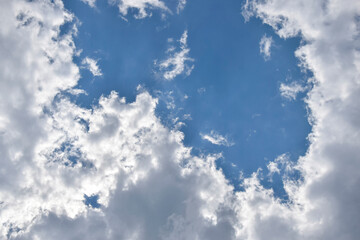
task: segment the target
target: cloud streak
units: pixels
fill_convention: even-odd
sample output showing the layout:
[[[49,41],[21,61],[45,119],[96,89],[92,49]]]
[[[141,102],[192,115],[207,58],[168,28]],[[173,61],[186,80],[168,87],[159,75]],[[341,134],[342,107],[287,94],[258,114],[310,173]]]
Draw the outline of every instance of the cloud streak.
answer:
[[[195,61],[191,57],[190,59],[189,54],[190,50],[187,45],[188,32],[185,30],[178,42],[180,43],[179,51],[176,52],[174,47],[170,47],[167,52],[169,52],[169,57],[165,60],[164,60],[159,63],[156,62],[155,65],[158,66],[163,78],[166,80],[172,80],[176,77],[181,74],[185,74],[185,76],[189,76],[194,68],[193,64],[189,65],[186,63]]]
[[[102,74],[101,70],[98,65],[97,61],[91,58],[87,57],[83,59],[81,63],[82,63],[83,66],[91,72],[93,76],[102,76]]]
[[[206,134],[200,133],[200,137],[201,136],[203,140],[206,140],[215,145],[221,145],[229,147],[234,145],[236,143],[231,142],[227,137],[223,136],[216,132],[212,130],[211,131],[209,134]]]
[[[266,61],[270,60],[271,56],[271,49],[273,42],[273,41],[272,37],[267,37],[265,34],[261,39],[259,44],[260,48],[260,52],[264,59]]]

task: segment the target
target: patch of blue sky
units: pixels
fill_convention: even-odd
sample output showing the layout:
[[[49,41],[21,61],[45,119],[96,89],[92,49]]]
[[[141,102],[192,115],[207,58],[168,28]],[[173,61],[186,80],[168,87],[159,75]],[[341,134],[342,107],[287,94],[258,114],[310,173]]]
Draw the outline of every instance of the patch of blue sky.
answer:
[[[84,203],[88,206],[89,206],[93,208],[100,208],[101,206],[102,205],[98,203],[99,196],[97,195],[95,195],[87,196],[85,193],[84,198]]]
[[[137,12],[131,9],[126,21],[121,18],[118,9],[104,1],[97,1],[95,9],[89,7],[82,2],[66,0],[64,5],[77,16],[81,23],[75,42],[78,48],[83,50],[80,56],[73,60],[80,64],[83,58],[88,57],[98,60],[103,76],[95,77],[85,69],[81,69],[81,78],[78,87],[86,90],[87,94],[75,97],[74,101],[83,106],[92,106],[101,95],[107,95],[113,90],[126,97],[127,101],[133,101],[137,93],[137,86],[140,84],[153,95],[160,98],[157,113],[163,122],[169,126],[173,126],[173,119],[177,117],[186,124],[181,129],[185,134],[185,145],[193,147],[194,154],[223,152],[223,158],[217,162],[228,178],[238,189],[240,170],[247,176],[261,167],[267,175],[266,165],[280,154],[289,153],[291,160],[295,160],[306,151],[308,143],[306,137],[310,131],[304,102],[300,99],[306,96],[306,92],[301,93],[296,101],[290,101],[281,96],[279,89],[281,83],[296,81],[304,85],[308,76],[300,71],[294,51],[300,44],[300,38],[282,40],[272,30],[255,18],[245,23],[241,13],[242,1],[188,1],[186,7],[180,14],[176,14],[177,1],[165,1],[166,5],[172,10],[173,14],[167,13],[165,19],[160,10],[151,10],[153,16],[142,19],[135,19],[132,15]],[[169,47],[168,38],[178,40],[186,29],[188,33],[188,46],[191,50],[189,56],[194,59],[195,68],[189,76],[180,75],[171,81],[164,81],[155,74],[154,61],[166,59],[166,51]],[[213,130],[229,138],[234,144],[230,146],[215,145],[203,139],[199,133],[209,133]],[[270,59],[265,61],[259,50],[259,42],[265,34],[273,39]],[[274,176],[273,181],[267,181],[266,185],[274,188],[277,195],[282,196],[283,191],[279,177]],[[176,107],[169,107],[169,100]]]

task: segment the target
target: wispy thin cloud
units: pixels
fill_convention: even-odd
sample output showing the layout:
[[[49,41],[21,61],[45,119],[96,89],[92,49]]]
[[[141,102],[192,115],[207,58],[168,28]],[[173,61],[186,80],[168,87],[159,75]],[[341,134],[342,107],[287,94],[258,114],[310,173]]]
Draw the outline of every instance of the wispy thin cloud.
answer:
[[[92,76],[102,76],[102,74],[101,70],[98,65],[97,61],[91,58],[87,57],[82,60],[82,65],[87,69],[94,75]]]
[[[183,10],[184,9],[186,4],[186,0],[179,0],[177,7],[177,14],[180,14],[181,10],[182,12]]]
[[[292,100],[296,100],[298,93],[306,91],[307,88],[302,86],[296,82],[291,82],[293,83],[287,84],[281,83],[279,88],[281,95],[282,96],[287,99],[291,101]]]
[[[265,61],[266,61],[270,60],[271,56],[271,49],[273,42],[272,36],[268,37],[265,35],[264,34],[260,41],[260,52],[262,55]]]
[[[89,5],[90,7],[95,8],[95,6],[96,0],[80,0],[83,2]]]
[[[178,41],[180,45],[179,47],[179,51],[174,51],[177,49],[172,46],[168,48],[167,52],[170,56],[165,60],[161,61],[158,65],[157,61],[155,61],[155,65],[157,65],[163,78],[166,80],[172,80],[176,77],[181,74],[186,74],[184,75],[189,76],[194,67],[193,63],[192,65],[187,63],[195,61],[189,55],[190,50],[187,45],[188,33],[186,29]]]
[[[146,10],[151,9],[158,9],[171,13],[171,12],[168,8],[164,3],[163,1],[157,0],[109,0],[110,3],[118,6],[119,12],[125,17],[128,13],[129,9],[136,9],[139,11],[138,12],[135,16],[135,18],[141,19],[153,15]]]
[[[215,145],[221,145],[229,147],[234,145],[235,143],[229,140],[228,137],[220,135],[220,134],[213,130],[210,130],[212,131],[208,134],[206,134],[200,133],[200,137],[201,136],[203,140],[206,140],[210,142]]]

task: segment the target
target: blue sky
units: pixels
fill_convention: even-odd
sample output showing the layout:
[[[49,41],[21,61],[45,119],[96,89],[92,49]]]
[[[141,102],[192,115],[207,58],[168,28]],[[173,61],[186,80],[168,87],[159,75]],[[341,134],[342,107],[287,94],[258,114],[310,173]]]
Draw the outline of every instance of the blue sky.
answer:
[[[359,237],[360,166],[359,81],[360,72],[359,31],[360,4],[352,0],[232,0],[228,1],[164,0],[13,0],[0,3],[0,239],[20,239],[155,240],[205,239],[210,240],[304,240],[353,240]]]
[[[114,90],[132,102],[135,98],[139,83],[155,97],[159,97],[160,101],[157,111],[158,116],[171,128],[176,117],[186,124],[180,128],[185,134],[184,144],[193,148],[193,154],[199,154],[223,152],[223,158],[217,163],[224,171],[229,180],[238,186],[241,170],[246,177],[261,167],[266,172],[266,165],[280,154],[288,153],[293,160],[304,154],[308,144],[306,138],[310,131],[305,106],[301,96],[295,101],[290,101],[281,96],[279,89],[280,83],[299,82],[304,85],[306,81],[306,75],[300,71],[294,52],[301,42],[299,38],[284,40],[275,35],[271,28],[263,24],[256,18],[246,23],[240,11],[244,3],[240,1],[230,1],[225,3],[209,0],[204,7],[202,2],[196,1],[189,2],[184,10],[179,14],[167,14],[164,20],[161,16],[162,12],[154,10],[151,17],[142,19],[135,19],[130,12],[126,21],[121,18],[117,9],[103,1],[97,3],[95,10],[80,1],[65,1],[65,7],[75,14],[80,22],[79,33],[75,40],[77,47],[83,50],[80,56],[74,60],[80,62],[83,56],[89,56],[97,60],[103,73],[102,77],[93,77],[87,69],[82,69],[79,84],[89,95],[77,97],[76,102],[85,107],[94,103],[99,96],[108,94]],[[181,75],[170,81],[165,81],[155,74],[154,60],[166,58],[166,51],[169,46],[168,39],[178,40],[186,29],[188,33],[188,46],[190,50],[190,57],[194,59],[194,69],[189,76]],[[234,144],[230,146],[216,145],[202,139],[200,133],[210,133],[212,130],[229,137]],[[265,35],[273,38],[274,42],[271,51],[271,59],[265,61],[259,50],[259,41]],[[166,2],[170,9],[176,9],[176,1]],[[166,109],[168,101],[174,101],[175,109]],[[184,119],[184,114],[189,114],[192,119]]]

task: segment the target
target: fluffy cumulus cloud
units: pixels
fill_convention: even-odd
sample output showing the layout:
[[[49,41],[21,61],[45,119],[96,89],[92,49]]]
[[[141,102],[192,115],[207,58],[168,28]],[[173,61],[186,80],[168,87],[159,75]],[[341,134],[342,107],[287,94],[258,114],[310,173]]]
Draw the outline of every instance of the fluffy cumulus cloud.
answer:
[[[67,34],[60,34],[59,26],[72,20],[73,16],[63,9],[62,1],[1,1],[0,6],[1,17],[0,32],[1,71],[0,76],[0,150],[1,156],[0,179],[1,183],[0,190],[0,216],[1,222],[0,233],[2,238],[27,227],[38,216],[39,212],[48,210],[51,208],[61,210],[51,202],[46,200],[49,195],[41,193],[41,188],[56,185],[56,181],[50,184],[51,179],[41,174],[39,151],[43,141],[50,135],[46,125],[50,118],[45,117],[44,113],[56,95],[62,91],[69,89],[76,85],[79,75],[78,67],[72,63],[75,47],[72,38],[72,30]],[[44,176],[38,179],[37,176]]]
[[[260,47],[260,52],[266,62],[267,61],[270,59],[271,55],[271,46],[272,48],[273,41],[272,37],[269,37],[265,35],[261,38],[259,45]]]
[[[359,83],[360,57],[358,50],[359,44],[359,23],[360,3],[353,1],[310,1],[302,0],[290,1],[274,0],[272,1],[247,1],[244,10],[244,17],[257,16],[266,24],[272,26],[279,36],[285,38],[299,36],[303,39],[303,43],[297,50],[295,54],[300,59],[302,67],[313,72],[315,78],[309,79],[313,86],[306,99],[310,115],[309,119],[312,124],[312,132],[309,137],[310,145],[306,155],[299,159],[297,166],[303,177],[303,181],[296,186],[285,181],[285,186],[291,199],[294,204],[280,214],[269,214],[268,219],[278,219],[273,223],[269,222],[263,226],[255,224],[253,229],[260,228],[256,234],[258,238],[265,239],[266,229],[272,229],[272,236],[277,235],[277,239],[357,239],[360,233],[356,226],[360,219],[359,215],[354,212],[359,212],[358,202],[360,198],[360,194],[354,190],[360,182],[360,175],[358,171],[360,164],[358,157],[359,153],[359,124],[356,120],[359,110],[358,98],[360,87]],[[275,233],[276,226],[282,226],[283,232]]]
[[[262,186],[257,173],[243,180],[243,190],[235,192],[215,163],[218,155],[196,157],[191,155],[191,149],[182,145],[183,133],[163,126],[155,114],[157,100],[145,92],[139,93],[135,101],[129,103],[115,92],[100,98],[97,105],[89,109],[81,108],[62,93],[73,90],[79,78],[79,68],[71,61],[76,49],[72,39],[73,30],[62,34],[59,27],[74,17],[65,10],[61,1],[0,1],[0,52],[5,56],[0,61],[0,182],[0,234],[2,239],[247,239],[350,239],[357,239],[360,234],[358,226],[360,194],[356,190],[360,183],[359,162],[360,149],[358,112],[360,58],[358,48],[360,3],[351,0],[327,1],[294,0],[248,1],[244,8],[244,16],[256,16],[273,27],[281,37],[301,36],[305,42],[296,52],[304,68],[311,70],[315,76],[311,79],[313,86],[306,99],[313,128],[307,153],[294,164],[289,164],[287,155],[280,156],[269,166],[275,174],[284,170],[283,181],[289,199],[286,203],[274,197],[273,191]],[[295,181],[286,172],[298,171],[301,178]],[[92,198],[96,203],[88,204],[87,198]]]
[[[64,9],[61,1],[1,1],[1,52],[7,51],[7,57],[1,60],[1,148],[0,229],[1,238],[22,239],[160,239],[175,239],[181,234],[184,239],[210,235],[212,231],[225,231],[223,224],[216,224],[227,219],[226,210],[220,210],[232,188],[228,185],[222,173],[215,168],[216,155],[199,158],[190,155],[190,149],[182,145],[183,133],[165,128],[154,113],[157,100],[145,92],[139,94],[134,103],[128,103],[114,92],[99,99],[98,104],[91,109],[84,109],[73,103],[62,93],[73,89],[79,78],[79,68],[72,61],[72,56],[76,53],[71,31],[66,34],[60,34],[60,26],[74,17]],[[86,198],[95,199],[96,203],[87,204]],[[199,225],[195,231],[193,224]]]
[[[208,134],[204,134],[202,133],[200,134],[202,139],[206,140],[212,143],[212,144],[219,145],[228,146],[226,147],[233,146],[234,144],[234,143],[228,139],[228,137],[220,135],[220,134],[213,130],[210,130],[212,131]]]
[[[159,69],[162,76],[165,80],[172,80],[176,77],[181,74],[186,74],[184,75],[189,76],[194,67],[193,63],[189,65],[188,62],[192,62],[195,60],[189,56],[190,49],[187,45],[188,34],[186,29],[178,41],[180,45],[179,50],[180,51],[176,51],[176,47],[173,46],[168,49],[167,52],[170,56],[165,60],[164,60],[159,63],[155,60],[155,64]]]

